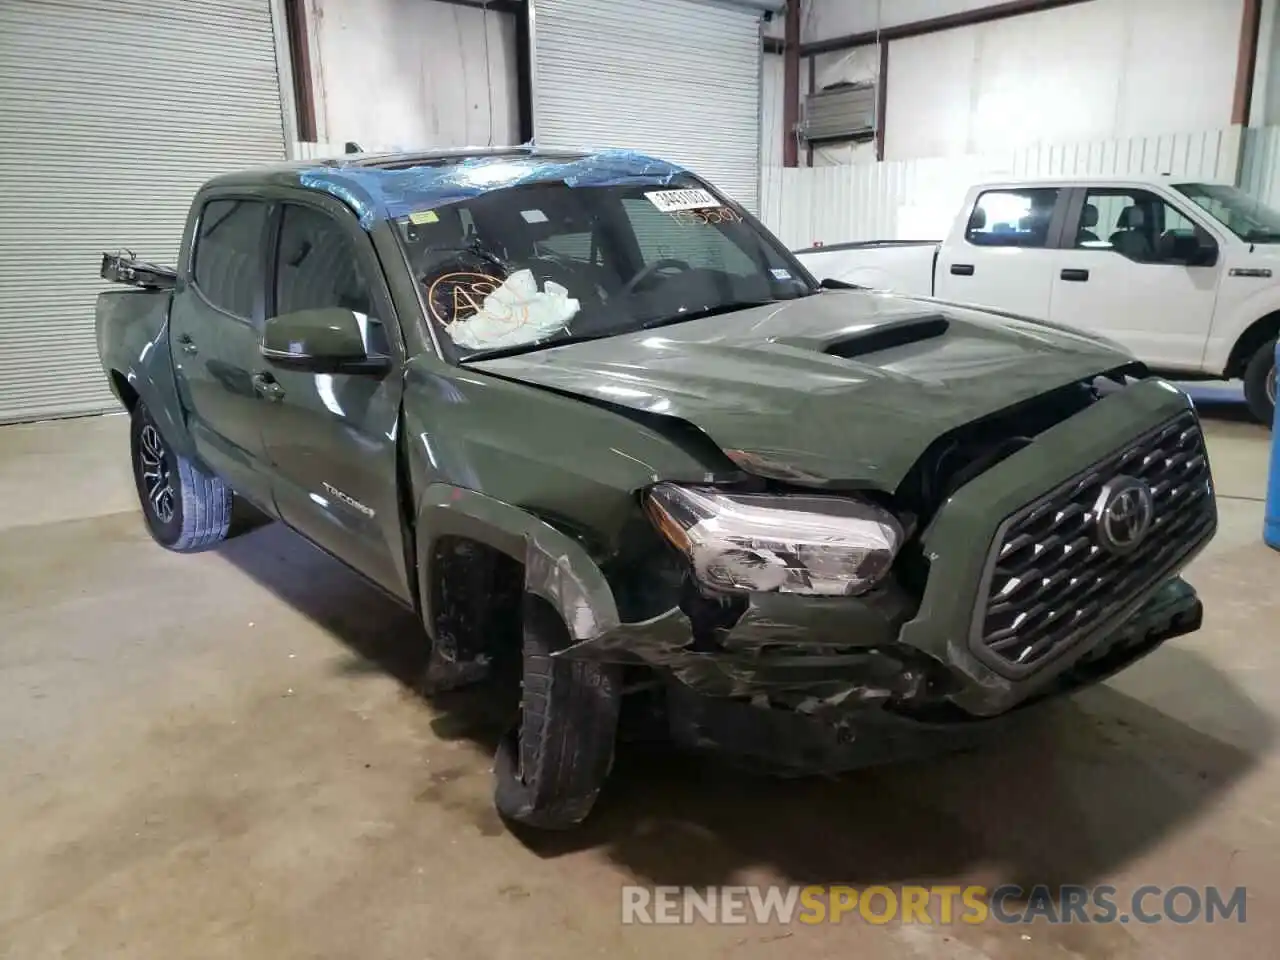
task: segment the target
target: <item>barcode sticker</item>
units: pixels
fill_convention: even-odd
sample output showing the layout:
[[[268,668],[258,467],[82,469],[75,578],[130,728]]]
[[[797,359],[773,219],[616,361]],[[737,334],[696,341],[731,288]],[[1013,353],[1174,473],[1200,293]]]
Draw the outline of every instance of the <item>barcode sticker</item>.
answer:
[[[720,202],[706,190],[700,189],[677,189],[671,190],[646,192],[645,196],[660,211],[666,213],[677,211],[719,206]]]

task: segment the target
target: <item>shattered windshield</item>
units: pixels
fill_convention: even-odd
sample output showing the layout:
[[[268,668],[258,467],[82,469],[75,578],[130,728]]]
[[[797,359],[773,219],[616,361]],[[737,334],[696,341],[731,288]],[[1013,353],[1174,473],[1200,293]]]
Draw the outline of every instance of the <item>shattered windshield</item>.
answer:
[[[1280,242],[1280,214],[1237,188],[1228,185],[1194,184],[1179,184],[1176,189],[1246,242],[1257,243],[1269,243]]]
[[[687,175],[661,187],[646,183],[570,187],[560,180],[497,190],[395,219],[396,231],[421,290],[427,315],[462,360],[525,351],[573,341],[612,336],[645,328],[807,295],[815,290],[794,259],[773,239],[727,202]]]

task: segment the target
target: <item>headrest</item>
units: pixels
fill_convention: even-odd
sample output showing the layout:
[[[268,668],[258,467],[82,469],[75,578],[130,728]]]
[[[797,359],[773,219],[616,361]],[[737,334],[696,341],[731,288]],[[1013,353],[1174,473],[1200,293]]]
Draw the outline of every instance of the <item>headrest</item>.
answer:
[[[1086,203],[1083,208],[1082,219],[1082,228],[1091,228],[1097,225],[1099,217],[1099,213],[1097,207],[1091,203]]]
[[[1124,209],[1120,214],[1116,225],[1121,229],[1139,229],[1143,227],[1144,223],[1144,216],[1142,208],[1137,206],[1131,206]]]
[[[977,207],[969,217],[968,226],[968,231],[977,231],[982,230],[986,227],[987,219],[985,209],[981,207]]]

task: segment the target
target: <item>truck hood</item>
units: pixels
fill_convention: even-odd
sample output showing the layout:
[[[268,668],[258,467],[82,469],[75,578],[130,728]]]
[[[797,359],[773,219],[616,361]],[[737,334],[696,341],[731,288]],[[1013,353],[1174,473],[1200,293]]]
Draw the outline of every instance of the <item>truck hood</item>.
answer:
[[[949,430],[1046,392],[1134,362],[1129,354],[1089,335],[1033,321],[991,316],[978,311],[859,291],[826,291],[809,297],[516,356],[468,362],[473,369],[658,417],[677,418],[697,426],[747,471],[818,485],[841,482],[894,490],[931,441]]]

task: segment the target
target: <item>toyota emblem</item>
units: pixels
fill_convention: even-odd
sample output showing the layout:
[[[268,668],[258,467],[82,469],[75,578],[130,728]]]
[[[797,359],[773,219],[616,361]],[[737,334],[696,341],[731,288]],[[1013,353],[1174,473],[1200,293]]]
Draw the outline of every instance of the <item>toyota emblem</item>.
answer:
[[[1123,554],[1132,551],[1144,540],[1154,521],[1154,499],[1150,486],[1135,477],[1121,476],[1104,485],[1095,509],[1095,519],[1099,546],[1113,554]]]

